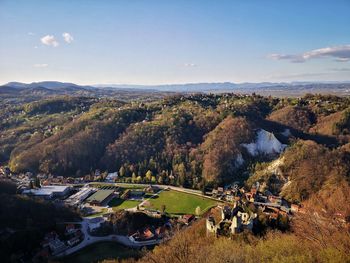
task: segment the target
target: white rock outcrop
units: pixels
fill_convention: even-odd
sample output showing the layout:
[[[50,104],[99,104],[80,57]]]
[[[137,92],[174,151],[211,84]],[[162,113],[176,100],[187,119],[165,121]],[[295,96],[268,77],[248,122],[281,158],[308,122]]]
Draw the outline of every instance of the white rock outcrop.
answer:
[[[252,156],[256,156],[260,154],[278,154],[282,152],[286,147],[287,145],[283,144],[276,138],[274,134],[262,129],[258,130],[257,135],[255,142],[254,142],[247,144],[242,144]]]

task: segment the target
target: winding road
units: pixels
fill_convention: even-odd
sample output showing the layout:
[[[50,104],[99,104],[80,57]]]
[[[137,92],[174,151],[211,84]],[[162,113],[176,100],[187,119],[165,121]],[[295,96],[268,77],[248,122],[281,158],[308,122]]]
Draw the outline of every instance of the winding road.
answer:
[[[159,244],[162,240],[159,239],[155,240],[146,241],[140,242],[134,242],[130,240],[127,236],[120,235],[96,236],[92,236],[89,232],[88,219],[84,218],[83,217],[83,221],[79,223],[73,223],[76,224],[80,224],[81,226],[81,230],[84,236],[84,238],[78,245],[71,247],[64,251],[54,256],[59,257],[61,257],[69,255],[78,251],[85,247],[95,243],[106,241],[111,241],[116,242],[128,247],[133,248],[138,248],[146,246],[155,245]]]

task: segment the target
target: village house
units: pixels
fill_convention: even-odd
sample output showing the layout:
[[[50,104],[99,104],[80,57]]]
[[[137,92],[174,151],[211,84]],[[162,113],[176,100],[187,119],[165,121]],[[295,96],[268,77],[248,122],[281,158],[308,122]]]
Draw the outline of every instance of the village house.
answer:
[[[80,242],[80,238],[78,236],[74,236],[74,237],[68,240],[67,243],[69,246],[73,246],[78,243]]]
[[[73,224],[68,224],[66,227],[65,233],[67,234],[65,235],[69,235],[75,233],[77,230]]]
[[[51,253],[54,255],[59,253],[65,250],[67,247],[64,243],[64,242],[60,240],[56,232],[52,231],[54,232],[51,232],[47,233],[44,239],[41,243],[41,244],[44,249],[46,248],[50,248]]]
[[[113,172],[115,173],[109,173],[105,179],[106,182],[115,182],[118,178],[118,172]]]
[[[129,236],[129,239],[133,242],[137,241],[138,242],[143,241],[147,241],[152,239],[156,236],[155,235],[151,229],[150,227],[146,227],[145,229],[139,230],[135,233]]]
[[[59,253],[62,252],[67,249],[67,247],[64,243],[64,242],[57,238],[58,239],[55,239],[49,242],[49,246],[52,253],[54,255]]]
[[[220,225],[215,223],[215,221],[214,217],[210,216],[206,219],[206,224],[207,234],[208,232],[210,233],[214,233],[216,236],[217,232],[217,231],[220,226]]]
[[[231,222],[232,222],[230,228],[232,234],[236,234],[241,232],[245,229],[247,229],[251,231],[253,228],[253,219],[255,219],[257,215],[255,214],[251,215],[247,213],[243,213],[239,211],[238,212],[238,213],[232,217]]]
[[[159,190],[159,188],[155,186],[149,185],[151,186],[149,186],[145,188],[144,187],[144,192],[147,193],[154,194],[158,192]]]
[[[248,192],[246,193],[245,194],[245,198],[250,202],[254,202],[255,200],[255,194],[251,193],[252,192]]]
[[[11,173],[10,169],[8,168],[10,167],[0,167],[0,174],[1,174],[5,176],[9,176]]]
[[[186,214],[188,215],[184,215],[180,217],[178,221],[186,225],[189,225],[195,218],[195,216],[190,214]]]
[[[226,194],[225,196],[225,200],[229,202],[234,202],[235,200],[235,195],[231,193],[232,194]]]
[[[172,228],[170,221],[164,224],[164,225],[156,227],[152,226],[148,226],[137,231],[133,234],[129,236],[130,241],[135,242],[141,242],[155,240],[167,237],[170,233]]]
[[[267,199],[268,199],[268,202],[275,204],[282,205],[282,198],[278,196],[270,195],[269,195]]]

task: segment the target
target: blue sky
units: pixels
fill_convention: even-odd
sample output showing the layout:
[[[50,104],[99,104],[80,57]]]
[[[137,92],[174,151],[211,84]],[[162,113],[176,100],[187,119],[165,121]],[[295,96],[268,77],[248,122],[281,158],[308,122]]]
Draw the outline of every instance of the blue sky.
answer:
[[[201,0],[109,0],[49,0],[0,0],[0,84],[12,81],[30,82],[45,80],[53,80],[73,82],[81,84],[154,84],[173,83],[216,82],[307,81],[331,80],[336,81],[350,80],[350,0],[317,1],[305,0],[301,1],[263,0],[216,0],[209,1]]]

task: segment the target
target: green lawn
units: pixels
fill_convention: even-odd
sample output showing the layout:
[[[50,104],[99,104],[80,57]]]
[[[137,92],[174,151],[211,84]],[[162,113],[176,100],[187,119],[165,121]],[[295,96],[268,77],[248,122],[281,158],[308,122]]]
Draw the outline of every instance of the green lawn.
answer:
[[[165,190],[159,194],[159,196],[149,200],[150,204],[149,208],[156,209],[160,210],[162,205],[166,205],[166,212],[170,214],[195,214],[195,210],[199,205],[202,213],[212,206],[216,205],[216,201],[190,194],[179,192],[172,190]]]
[[[117,198],[113,198],[108,204],[114,211],[131,208],[136,207],[140,202],[141,201],[125,200]]]
[[[141,254],[139,251],[128,248],[122,246],[117,243],[109,242],[100,242],[102,243],[97,243],[84,248],[81,250],[69,256],[59,259],[59,262],[67,263],[70,262],[81,263],[100,262],[104,260],[111,260],[131,258],[137,257]]]

